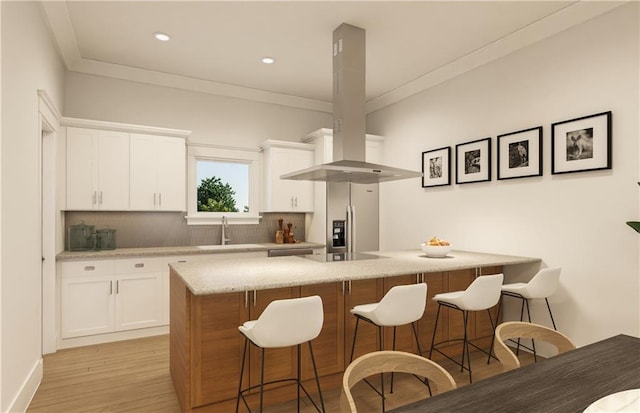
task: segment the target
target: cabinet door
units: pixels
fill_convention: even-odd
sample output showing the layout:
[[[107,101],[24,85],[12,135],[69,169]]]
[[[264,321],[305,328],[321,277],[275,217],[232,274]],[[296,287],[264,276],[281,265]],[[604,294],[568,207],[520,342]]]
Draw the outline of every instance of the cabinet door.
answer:
[[[98,136],[98,152],[99,156],[98,165],[99,184],[98,203],[99,209],[108,210],[127,210],[129,207],[129,134],[124,132],[104,131],[99,131]]]
[[[350,309],[356,305],[374,303],[379,301],[382,297],[382,279],[369,279],[347,282],[348,287],[345,302],[345,368],[350,363],[349,359],[355,330],[356,317],[350,313]],[[358,328],[356,345],[353,360],[361,355],[378,350],[378,328],[371,324],[366,322],[360,322]]]
[[[396,350],[417,354],[416,338],[414,336],[412,327],[409,323],[409,325],[400,326],[396,327]],[[418,281],[417,277],[414,273],[413,275],[396,276],[392,277],[384,278],[384,295],[393,287],[399,285],[407,285],[414,284]],[[393,327],[386,327],[383,332],[384,340],[384,350],[391,350],[393,345]],[[415,327],[418,328],[417,322]]]
[[[312,212],[314,208],[313,200],[314,192],[314,187],[312,182],[304,181],[296,181],[288,180],[291,184],[291,188],[293,200],[293,210],[300,212]],[[314,160],[313,152],[303,150],[295,154],[295,159],[291,160],[291,170],[287,172],[305,169],[313,166]]]
[[[89,210],[97,207],[97,187],[98,183],[97,170],[97,131],[88,129],[76,128],[68,127],[67,131],[66,154],[66,197],[67,209],[72,210]]]
[[[139,274],[121,274],[116,276],[116,306],[115,313],[117,330],[124,330],[156,326],[161,325],[163,317],[162,306],[162,295],[164,290],[162,282],[163,278],[162,273],[143,273]]]
[[[113,275],[99,275],[91,276],[63,277],[61,283],[61,332],[62,338],[68,338],[110,332],[114,331],[114,294]]]
[[[428,286],[427,293],[427,301],[424,315],[419,324],[419,333],[421,349],[426,356],[431,346],[438,304],[432,299],[435,295],[445,292],[445,274],[441,272],[429,273],[424,274],[424,279]],[[435,342],[440,342],[444,340],[444,333],[447,322],[442,313],[439,322],[435,337]]]
[[[265,350],[265,373],[264,378],[265,382],[281,379],[295,377],[297,373],[297,351],[295,347],[287,347],[285,348],[270,348]],[[250,319],[257,319],[269,303],[275,300],[294,298],[299,297],[300,287],[288,287],[273,289],[256,291],[255,297],[250,308]],[[255,346],[250,346],[250,385],[252,386],[260,383],[261,350]]]
[[[157,180],[158,202],[158,209],[166,211],[186,211],[186,164],[185,141],[181,138],[162,137],[157,139],[156,145],[157,161]]]
[[[300,296],[304,297],[316,295],[320,296],[323,302],[324,316],[323,326],[320,334],[312,343],[317,368],[319,376],[325,376],[330,374],[342,372],[344,368],[344,295],[343,282],[329,283],[301,286]],[[302,348],[302,355],[303,379],[313,379],[313,368],[308,347],[305,343]]]
[[[191,351],[191,358],[186,361],[191,363],[191,399],[188,404],[194,407],[236,398],[240,373],[244,336],[238,331],[238,327],[248,320],[248,298],[245,302],[245,293],[231,293],[202,296],[192,296],[190,318],[189,322],[193,329],[190,333],[192,338],[191,347],[185,351]],[[245,377],[248,384],[248,364],[245,368]],[[175,328],[173,322],[170,328]]]
[[[492,320],[490,321],[487,311],[482,311],[475,313],[475,329],[473,338],[483,338],[478,344],[487,348],[490,344],[493,334],[492,321],[495,326],[499,303],[490,310]],[[497,274],[503,272],[503,267],[499,266],[494,267],[485,267],[481,269],[481,274],[486,275]]]
[[[442,306],[439,323],[443,323],[445,339],[462,339],[464,336],[464,327],[462,311],[452,309]],[[446,291],[451,292],[466,290],[474,278],[475,270],[459,270],[446,273],[448,282]],[[450,355],[455,355],[456,357],[461,354],[462,346],[460,341],[454,342],[445,347]],[[469,312],[469,317],[467,331],[469,337],[474,337],[475,331],[474,319],[475,315],[474,312]]]
[[[130,206],[131,210],[155,210],[158,203],[157,186],[157,172],[156,151],[154,139],[157,138],[150,135],[136,134],[131,134],[130,141]]]
[[[270,181],[264,186],[269,193],[265,194],[265,210],[282,212],[293,211],[300,212],[313,211],[313,183],[309,181],[283,180],[279,178],[281,175],[313,166],[313,151],[289,148],[273,147],[268,149],[267,161],[265,178]]]

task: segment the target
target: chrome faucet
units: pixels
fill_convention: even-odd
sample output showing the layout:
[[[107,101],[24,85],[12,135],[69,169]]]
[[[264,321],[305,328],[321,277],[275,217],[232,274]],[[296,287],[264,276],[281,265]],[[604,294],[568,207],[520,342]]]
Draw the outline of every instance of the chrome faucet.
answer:
[[[224,216],[222,216],[221,235],[221,245],[227,245],[230,240],[231,242],[231,238],[226,238],[226,231],[228,224],[228,219]]]

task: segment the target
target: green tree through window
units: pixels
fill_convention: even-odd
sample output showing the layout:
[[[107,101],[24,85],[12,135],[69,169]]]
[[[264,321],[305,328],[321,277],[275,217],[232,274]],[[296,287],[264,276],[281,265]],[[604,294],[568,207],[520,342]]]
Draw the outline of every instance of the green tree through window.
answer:
[[[197,189],[197,210],[207,212],[239,212],[234,197],[236,193],[234,189],[227,183],[223,183],[220,178],[213,176],[211,177],[202,179],[200,184]]]

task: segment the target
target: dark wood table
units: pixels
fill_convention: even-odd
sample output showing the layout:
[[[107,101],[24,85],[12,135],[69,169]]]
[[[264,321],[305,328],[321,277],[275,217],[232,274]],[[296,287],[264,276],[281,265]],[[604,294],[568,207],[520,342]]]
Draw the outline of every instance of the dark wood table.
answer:
[[[460,412],[563,412],[581,412],[596,400],[613,393],[640,387],[640,338],[623,335],[618,335],[539,362],[516,369],[394,410],[393,413]]]

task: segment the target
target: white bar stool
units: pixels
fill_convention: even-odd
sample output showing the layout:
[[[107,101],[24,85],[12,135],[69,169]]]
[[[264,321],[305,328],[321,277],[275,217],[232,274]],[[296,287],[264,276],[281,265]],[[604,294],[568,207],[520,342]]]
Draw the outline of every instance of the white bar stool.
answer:
[[[379,351],[383,351],[382,327],[393,327],[393,340],[392,349],[395,350],[396,344],[396,327],[411,324],[417,345],[418,355],[422,355],[415,322],[423,316],[426,306],[427,286],[426,282],[415,284],[394,286],[387,292],[380,302],[354,306],[350,311],[356,318],[356,323],[349,362],[353,361],[359,321],[363,320],[374,325],[378,328]],[[382,410],[385,412],[384,380],[381,374],[381,392],[365,380],[382,398]],[[390,391],[393,392],[393,372]],[[424,382],[428,387],[428,379]]]
[[[506,296],[521,299],[520,321],[523,321],[525,304],[527,311],[527,320],[531,323],[531,318],[529,304],[529,300],[534,299],[545,299],[546,304],[554,330],[557,330],[549,303],[548,297],[554,294],[558,288],[561,268],[545,268],[540,270],[528,283],[513,283],[503,285],[501,291],[502,297]],[[537,357],[534,340],[532,338],[532,348],[534,356],[534,360],[537,361]],[[520,341],[520,337],[517,341],[516,355],[519,355]]]
[[[239,329],[245,338],[236,408],[237,413],[241,398],[248,411],[252,412],[243,394],[255,388],[260,388],[260,412],[263,412],[263,396],[264,386],[269,384],[286,381],[297,381],[297,387],[298,413],[300,409],[300,390],[301,388],[317,410],[325,413],[325,408],[321,390],[311,341],[320,334],[323,324],[324,317],[322,299],[318,296],[278,300],[270,302],[257,320],[245,322]],[[277,348],[297,346],[297,378],[282,379],[264,383],[264,372],[265,348]],[[308,343],[320,400],[321,408],[315,402],[301,383],[301,345],[304,341]],[[242,389],[245,362],[249,342],[261,349],[261,369],[260,384]]]
[[[464,369],[468,369],[470,383],[472,383],[472,373],[469,349],[469,344],[490,355],[491,351],[487,352],[469,341],[467,328],[469,311],[479,311],[486,310],[490,320],[492,327],[495,333],[495,325],[491,316],[490,309],[499,302],[501,294],[501,287],[504,276],[501,274],[478,276],[469,286],[466,290],[439,294],[435,295],[433,299],[438,302],[438,308],[433,332],[431,348],[429,354],[430,360],[434,350],[461,366],[461,373]],[[464,337],[461,339],[449,339],[435,344],[435,339],[440,311],[442,306],[461,311],[463,316],[464,332]],[[447,342],[463,340],[462,358],[460,362],[452,358],[437,348],[436,346]],[[467,359],[467,366],[465,366],[465,356]],[[492,341],[490,349],[493,347],[493,337]]]

